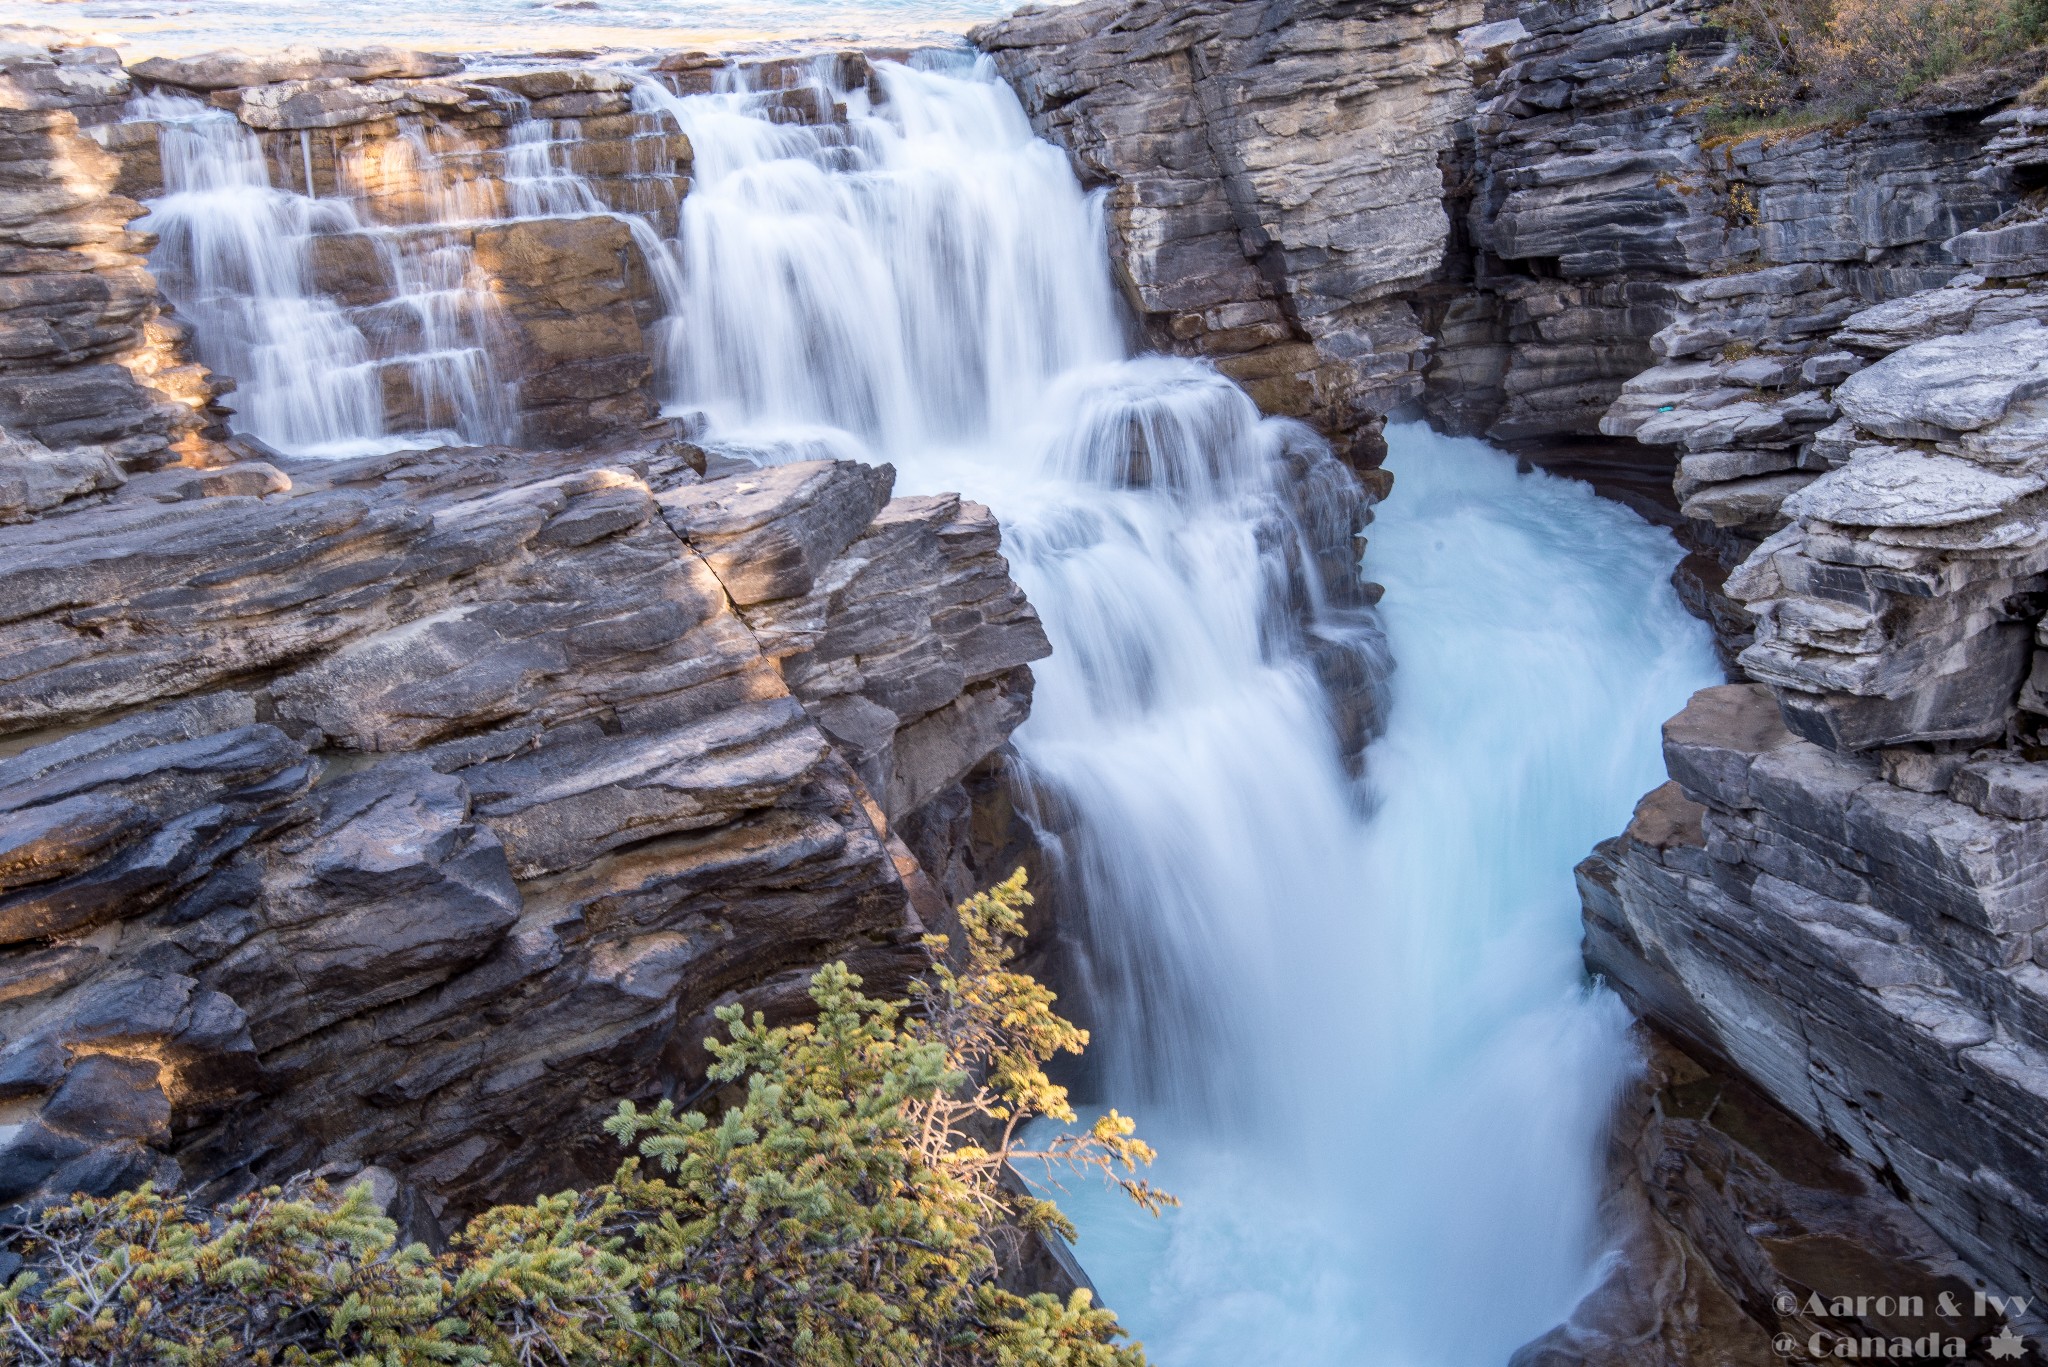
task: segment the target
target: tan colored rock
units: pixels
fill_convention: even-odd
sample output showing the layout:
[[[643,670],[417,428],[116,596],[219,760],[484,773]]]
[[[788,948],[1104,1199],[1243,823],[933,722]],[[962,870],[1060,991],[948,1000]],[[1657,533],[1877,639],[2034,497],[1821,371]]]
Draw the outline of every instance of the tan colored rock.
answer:
[[[202,92],[323,79],[357,81],[396,77],[439,77],[461,70],[461,61],[451,57],[384,47],[321,49],[306,45],[292,45],[273,52],[253,53],[228,48],[187,58],[149,58],[132,67],[133,76],[147,82]]]

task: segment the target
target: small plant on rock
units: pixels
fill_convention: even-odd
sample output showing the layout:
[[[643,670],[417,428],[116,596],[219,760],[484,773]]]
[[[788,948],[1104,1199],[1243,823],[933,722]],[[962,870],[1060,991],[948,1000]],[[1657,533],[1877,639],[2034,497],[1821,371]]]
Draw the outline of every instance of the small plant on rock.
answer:
[[[936,936],[932,979],[910,1003],[870,999],[842,963],[821,968],[811,983],[816,1019],[775,1027],[731,1007],[720,1013],[731,1039],[711,1042],[714,1078],[745,1090],[720,1117],[623,1103],[604,1128],[634,1153],[607,1184],[483,1212],[441,1257],[395,1245],[395,1229],[359,1186],[339,1195],[318,1182],[267,1192],[210,1212],[149,1189],[105,1200],[79,1199],[31,1218],[12,1239],[27,1265],[0,1294],[0,1362],[78,1365],[491,1364],[787,1364],[791,1367],[1143,1367],[1143,1353],[1086,1294],[1021,1296],[998,1286],[998,1245],[1006,1234],[1072,1234],[1054,1204],[1004,1184],[1005,1165],[1025,1162],[1102,1174],[1155,1214],[1172,1200],[1137,1176],[1153,1155],[1114,1111],[1037,1149],[1023,1146],[1023,1125],[1036,1116],[1074,1122],[1065,1092],[1043,1072],[1051,1056],[1082,1049],[1086,1035],[1054,1013],[1052,993],[1010,966],[1028,895],[1021,874],[959,908],[966,937],[956,964]]]
[[[1723,137],[1775,132],[1788,134],[1859,118],[1871,110],[1905,101],[1936,81],[2002,63],[2048,41],[2048,0],[1723,0],[1708,13],[1709,21],[1734,40],[1739,50],[1705,103],[1710,128]]]

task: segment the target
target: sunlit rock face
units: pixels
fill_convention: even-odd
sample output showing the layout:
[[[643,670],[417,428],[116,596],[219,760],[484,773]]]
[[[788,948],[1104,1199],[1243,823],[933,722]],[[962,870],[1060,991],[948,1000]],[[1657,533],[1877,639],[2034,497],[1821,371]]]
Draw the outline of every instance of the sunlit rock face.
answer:
[[[1371,460],[1384,413],[1419,394],[1428,341],[1412,305],[1400,297],[1430,279],[1441,267],[1450,231],[1439,164],[1472,102],[1458,31],[1480,20],[1478,3],[1225,5],[1193,9],[1165,3],[1090,2],[1035,11],[974,31],[975,41],[994,54],[1044,134],[1068,148],[1090,180],[1110,185],[1118,257],[1130,295],[1155,345],[1212,358],[1270,411],[1306,418]]]
[[[890,825],[955,787],[1022,720],[1044,635],[1006,572],[992,518],[958,498],[892,500],[890,470],[815,463],[706,481],[657,453],[623,451],[609,461],[482,450],[297,465],[289,493],[154,500],[144,479],[110,502],[0,531],[10,689],[0,726],[32,742],[0,762],[1,1083],[20,1123],[0,1153],[0,1195],[8,1201],[176,1175],[217,1192],[278,1172],[374,1159],[398,1170],[439,1214],[563,1183],[605,1156],[585,1149],[610,1101],[694,1086],[712,1006],[734,1000],[782,1008],[810,966],[840,956],[886,991],[922,963],[909,890],[924,883]],[[737,538],[775,545],[784,572],[762,581]],[[847,632],[861,635],[861,667],[834,669]]]
[[[962,813],[1028,707],[1045,632],[1010,575],[993,515],[953,494],[894,499],[892,468],[840,460],[749,468],[688,443],[655,411],[655,379],[675,322],[670,236],[688,183],[689,143],[668,119],[638,111],[626,76],[572,67],[463,79],[451,60],[381,49],[148,62],[128,75],[95,49],[7,57],[11,294],[0,300],[0,401],[22,400],[0,450],[0,848],[0,1205],[160,1180],[219,1196],[304,1169],[378,1163],[398,1173],[412,1232],[427,1237],[486,1202],[558,1187],[610,1168],[596,1125],[616,1099],[684,1095],[702,1082],[715,1008],[736,1001],[786,1018],[816,965],[840,958],[889,995],[927,962],[919,937],[944,897],[896,831],[913,831],[952,894],[982,879]]]
[[[121,163],[83,130],[116,119],[132,85],[111,49],[84,47],[48,51],[11,44],[0,58],[0,253],[4,253],[4,288],[0,288],[0,421],[11,439],[0,455],[0,521],[18,518],[72,496],[111,487],[123,472],[162,464],[206,422],[197,412],[213,395],[207,375],[176,355],[184,331],[164,314],[143,258],[148,242],[127,226],[143,212],[121,185]]]

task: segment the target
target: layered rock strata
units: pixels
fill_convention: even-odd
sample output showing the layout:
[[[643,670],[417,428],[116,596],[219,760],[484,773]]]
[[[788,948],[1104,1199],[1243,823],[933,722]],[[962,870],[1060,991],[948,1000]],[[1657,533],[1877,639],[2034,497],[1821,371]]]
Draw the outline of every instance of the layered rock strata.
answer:
[[[1661,362],[1630,379],[1601,422],[1601,431],[1676,452],[1675,490],[1696,554],[1679,576],[1686,599],[1711,620],[1730,656],[1749,645],[1753,627],[1720,591],[1726,573],[1786,522],[1785,500],[1847,455],[1835,389],[1861,368],[1911,339],[1915,319],[1955,296],[1909,301],[1957,274],[1957,245],[1978,236],[1960,230],[1986,221],[2012,200],[2009,181],[1985,167],[1986,134],[1969,119],[1901,115],[1840,133],[1816,132],[1773,145],[1753,138],[1720,152],[1743,179],[1732,183],[1754,206],[1756,249],[1743,269],[1676,287],[1674,319],[1650,340]],[[2005,307],[2024,317],[2030,307],[2015,292]]]
[[[1943,242],[2004,210],[2011,194],[1974,178],[1988,134],[1976,127],[1982,106],[1887,115],[1845,130],[1716,140],[1706,134],[1701,98],[1733,53],[1696,4],[1609,3],[1523,6],[1515,21],[1526,30],[1477,94],[1470,216],[1473,294],[1445,311],[1436,412],[1501,441],[1614,431],[1599,422],[1623,382],[1660,359],[1689,363],[1721,353],[1814,339],[1858,306],[1929,287],[1953,272]]]
[[[890,500],[890,470],[819,462],[702,481],[672,453],[627,449],[608,457],[462,450],[270,469],[271,493],[198,489],[175,473],[132,480],[119,496],[1,531],[0,718],[0,891],[0,1085],[7,1107],[0,1200],[179,1177],[213,1196],[310,1166],[378,1164],[399,1174],[436,1219],[575,1179],[610,1162],[594,1126],[612,1100],[687,1092],[701,1075],[711,1010],[729,1000],[787,1012],[815,964],[841,957],[886,991],[921,965],[914,894],[932,911],[929,886],[892,825],[951,794],[1021,718],[1044,634],[1008,576],[987,511],[952,497]]]
[[[1659,362],[1627,382],[1602,430],[1678,453],[1675,486],[1697,551],[1680,570],[1679,584],[1717,633],[1737,684],[1703,693],[1664,733],[1671,783],[1644,799],[1633,826],[1583,865],[1588,959],[1648,1021],[1714,1068],[1733,1073],[1848,1157],[1876,1204],[1839,1235],[1856,1257],[1768,1263],[1725,1243],[1708,1260],[1764,1325],[1805,1330],[1766,1306],[1772,1286],[1834,1294],[1915,1282],[1877,1246],[1909,1220],[1977,1292],[2037,1299],[2048,1270],[2038,1238],[2048,1177],[2038,1137],[2048,1116],[2048,1070],[2030,976],[2048,891],[2043,885],[2048,779],[2033,661],[2048,585],[2032,411],[2043,324],[2029,210],[2011,205],[2037,184],[2032,117],[2020,109],[1986,119],[1978,109],[1877,117],[1853,128],[1715,148],[1753,236],[1742,268],[1674,287],[1671,319],[1650,341]]]
[[[1439,165],[1472,101],[1458,32],[1481,18],[1477,0],[1359,5],[1300,0],[1278,5],[1171,5],[1149,0],[1086,0],[1083,4],[1023,12],[972,34],[1017,89],[1040,131],[1069,149],[1087,182],[1108,186],[1110,220],[1125,286],[1154,346],[1212,358],[1271,412],[1307,418],[1363,463],[1374,463],[1383,415],[1419,395],[1429,342],[1407,294],[1436,276],[1450,233]]]
[[[1903,114],[1843,133],[1713,143],[1699,111],[1702,94],[1734,54],[1693,1],[1604,0],[1481,11],[1454,3],[1341,10],[1323,5],[1172,7],[1102,0],[1023,13],[973,34],[1021,94],[1040,131],[1067,147],[1087,180],[1108,186],[1116,254],[1132,301],[1154,344],[1214,358],[1272,411],[1304,416],[1340,439],[1374,434],[1384,413],[1419,399],[1440,425],[1545,452],[1542,442],[1634,435],[1601,423],[1625,383],[1666,356],[1683,361],[1764,344],[1767,334],[1814,336],[1859,306],[1936,284],[1951,259],[1940,244],[2011,205],[2009,192],[1971,179],[1988,135],[1968,111]],[[1640,493],[1668,479],[1668,459],[1620,441],[1562,455],[1603,484]],[[1745,548],[1715,536],[1747,503],[1697,520],[1726,569]]]
[[[0,451],[0,522],[19,519],[76,495],[114,487],[127,471],[151,469],[191,448],[212,418],[205,410],[217,392],[205,372],[180,356],[186,330],[162,308],[144,257],[150,240],[128,228],[144,209],[121,189],[121,164],[85,131],[118,116],[131,82],[111,49],[0,43],[0,423],[9,437]]]
[[[1893,757],[1838,753],[1793,734],[1767,688],[1745,683],[1703,692],[1664,732],[1673,784],[1646,799],[1633,826],[1584,865],[1589,962],[1616,984],[1639,1012],[1708,1057],[1726,1060],[1810,1128],[1841,1145],[2006,1295],[2033,1296],[2048,1280],[2040,1234],[2048,1181],[2038,1141],[2048,1109],[2037,936],[2048,908],[2048,807],[2031,814],[2014,797],[2042,786],[2035,765],[1993,754],[1965,762],[1943,786],[1888,782]]]

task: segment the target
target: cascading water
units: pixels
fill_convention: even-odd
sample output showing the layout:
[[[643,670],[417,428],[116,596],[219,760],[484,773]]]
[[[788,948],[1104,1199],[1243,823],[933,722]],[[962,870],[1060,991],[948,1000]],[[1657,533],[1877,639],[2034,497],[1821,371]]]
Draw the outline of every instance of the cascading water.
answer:
[[[1370,571],[1385,584],[1395,657],[1390,729],[1372,752],[1369,802],[1345,774],[1309,641],[1341,631],[1342,612],[1318,601],[1300,629],[1304,521],[1283,495],[1283,455],[1306,434],[1258,417],[1241,391],[1200,365],[1126,355],[1102,254],[1100,210],[984,66],[971,72],[883,68],[880,108],[862,91],[820,90],[821,106],[845,105],[844,125],[777,125],[762,95],[644,96],[683,124],[699,156],[682,235],[690,343],[672,359],[671,406],[703,410],[713,440],[772,459],[826,451],[895,461],[910,489],[966,488],[998,509],[1015,569],[1055,642],[1018,745],[1079,919],[1104,1101],[1134,1112],[1167,1156],[1160,1175],[1188,1204],[1157,1224],[1090,1190],[1070,1194],[1084,1231],[1080,1257],[1163,1364],[1494,1364],[1566,1314],[1597,1258],[1598,1136],[1631,1060],[1619,1003],[1581,984],[1571,866],[1657,778],[1656,724],[1717,675],[1705,637],[1663,581],[1678,553],[1671,539],[1577,485],[1516,471],[1501,454],[1405,428],[1392,435],[1401,490],[1380,524]],[[1370,651],[1353,613],[1349,645]]]
[[[1387,731],[1371,748],[1371,813],[1320,853],[1315,888],[1250,929],[1287,958],[1283,995],[1268,999],[1271,1028],[1235,1082],[1265,1114],[1259,1126],[1189,1126],[1172,1115],[1150,1127],[1163,1153],[1158,1179],[1188,1202],[1175,1218],[1155,1224],[1089,1188],[1070,1199],[1085,1235],[1081,1253],[1109,1303],[1174,1367],[1266,1361],[1411,1367],[1496,1364],[1558,1320],[1586,1289],[1598,1245],[1596,1153],[1611,1103],[1633,1064],[1619,1000],[1581,986],[1573,863],[1625,822],[1634,797],[1660,780],[1657,723],[1718,675],[1703,629],[1683,613],[1665,579],[1679,554],[1670,537],[1574,483],[1516,471],[1512,460],[1479,444],[1397,426],[1388,432],[1398,492],[1377,525],[1365,571],[1388,586],[1383,612],[1395,660]],[[1261,990],[1230,975],[1217,990]]]
[[[1622,510],[1474,444],[1393,431],[1399,492],[1379,521],[1368,572],[1387,585],[1386,623],[1399,664],[1365,786],[1347,771],[1332,680],[1383,676],[1382,641],[1346,555],[1358,495],[1319,441],[1297,424],[1260,418],[1244,393],[1203,364],[1130,353],[1105,257],[1103,212],[985,64],[881,65],[878,90],[834,88],[820,65],[814,122],[789,122],[790,92],[677,96],[647,77],[634,96],[642,118],[675,120],[697,155],[675,243],[623,204],[669,316],[656,356],[668,412],[695,415],[708,445],[767,461],[828,453],[896,463],[904,492],[963,489],[1001,514],[1010,558],[1056,645],[1016,744],[1078,934],[1100,1101],[1137,1114],[1185,1208],[1155,1223],[1087,1188],[1071,1193],[1085,1265],[1164,1367],[1216,1364],[1493,1364],[1563,1315],[1594,1266],[1598,1131],[1630,1064],[1619,1005],[1580,983],[1571,865],[1656,778],[1655,724],[1716,673],[1704,637],[1662,582],[1676,547]],[[165,279],[217,368],[240,378],[244,430],[302,451],[396,444],[369,379],[394,356],[312,284],[310,238],[363,227],[352,204],[273,190],[253,142],[231,120],[195,105],[159,108],[171,193],[152,207]],[[436,224],[494,215],[608,212],[570,169],[563,133],[532,118],[509,131],[502,203],[469,202],[459,182],[428,207]],[[444,424],[478,440],[503,414],[487,374],[451,370]],[[391,262],[402,293],[461,305],[463,261],[430,255]],[[487,329],[458,310],[410,329],[412,353],[461,350],[435,327]]]
[[[202,358],[215,373],[237,377],[234,428],[293,454],[351,455],[409,445],[513,440],[518,430],[508,387],[498,376],[487,343],[492,324],[489,298],[470,282],[468,249],[432,232],[397,233],[368,222],[350,198],[321,199],[273,187],[261,144],[233,115],[182,95],[138,96],[131,116],[157,123],[166,190],[139,226],[161,239],[150,260],[166,293],[193,325]],[[352,312],[319,290],[315,262],[317,237],[362,233],[375,250],[393,296],[374,309]],[[394,378],[418,411],[411,431],[395,435],[389,413]]]

